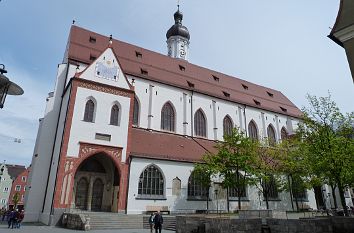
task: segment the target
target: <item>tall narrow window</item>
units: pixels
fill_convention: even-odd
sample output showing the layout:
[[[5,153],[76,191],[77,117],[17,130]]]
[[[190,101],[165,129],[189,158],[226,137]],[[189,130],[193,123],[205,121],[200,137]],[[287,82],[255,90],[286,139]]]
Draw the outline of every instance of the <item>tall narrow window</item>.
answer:
[[[94,111],[95,105],[94,103],[91,99],[87,101],[85,107],[84,117],[84,121],[89,122],[93,122],[94,115]]]
[[[203,186],[201,182],[196,178],[197,174],[194,172],[192,172],[189,178],[188,183],[188,198],[193,199],[206,199],[208,196],[208,187]]]
[[[116,104],[114,105],[113,105],[111,109],[110,124],[113,125],[118,126],[119,124],[119,108]]]
[[[162,108],[161,113],[161,129],[173,132],[175,131],[175,115],[174,110],[171,104],[170,103],[166,103]]]
[[[225,116],[223,120],[223,132],[224,136],[229,135],[231,135],[233,127],[233,123],[230,117],[229,116]]]
[[[150,165],[142,172],[139,178],[138,188],[138,192],[139,196],[146,198],[162,198],[164,194],[164,179],[162,174],[158,168],[154,165]]]
[[[139,103],[137,99],[135,98],[134,97],[134,102],[133,117],[133,124],[134,126],[138,126],[139,124]]]
[[[201,109],[200,109],[195,113],[194,118],[194,127],[195,135],[198,136],[206,137],[206,119]]]
[[[276,138],[274,129],[270,124],[267,128],[267,132],[268,142],[270,146],[274,146],[276,142]]]
[[[249,137],[254,141],[258,141],[258,131],[256,125],[253,120],[249,123],[248,127]]]
[[[229,197],[233,198],[237,198],[240,197],[245,198],[246,196],[246,186],[244,182],[244,176],[241,176],[243,175],[239,173],[235,173],[235,183],[237,183],[236,187],[231,188],[229,191]]]
[[[268,197],[268,199],[277,199],[278,197],[278,191],[277,187],[276,182],[273,176],[270,176],[269,179],[262,182],[263,194],[263,195],[265,199],[267,195]]]
[[[284,140],[288,139],[288,135],[287,130],[283,127],[282,126],[281,133],[281,139]]]

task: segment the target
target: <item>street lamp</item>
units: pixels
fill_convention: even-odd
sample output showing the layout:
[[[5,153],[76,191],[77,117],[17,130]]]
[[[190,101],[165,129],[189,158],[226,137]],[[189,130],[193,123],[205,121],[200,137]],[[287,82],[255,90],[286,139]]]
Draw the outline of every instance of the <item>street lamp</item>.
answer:
[[[0,64],[0,108],[3,108],[5,100],[7,95],[21,95],[24,93],[23,89],[16,84],[10,81],[4,74],[8,72],[6,70],[4,64]]]

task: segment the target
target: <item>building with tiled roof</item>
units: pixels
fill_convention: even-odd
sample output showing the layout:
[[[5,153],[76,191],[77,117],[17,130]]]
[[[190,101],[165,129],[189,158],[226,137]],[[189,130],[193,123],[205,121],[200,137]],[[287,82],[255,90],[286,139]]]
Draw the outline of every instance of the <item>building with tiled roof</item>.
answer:
[[[4,208],[8,209],[10,200],[11,202],[11,195],[10,195],[13,183],[16,179],[22,172],[26,170],[25,166],[22,165],[6,164],[5,163],[0,165],[1,169],[2,169],[2,173],[0,177],[0,208]]]
[[[205,153],[215,151],[215,141],[223,140],[223,135],[234,127],[238,127],[251,137],[257,139],[270,138],[276,141],[294,132],[302,113],[282,92],[256,84],[193,64],[187,60],[190,52],[190,35],[188,30],[182,23],[183,14],[178,10],[174,16],[175,22],[167,33],[167,56],[75,26],[71,27],[63,62],[59,65],[55,88],[48,97],[44,117],[41,119],[29,178],[29,194],[26,201],[26,221],[56,222],[64,211],[69,209],[131,213],[143,213],[154,208],[168,209],[171,213],[192,212],[205,209],[204,192],[192,174],[194,163],[198,162]],[[242,203],[245,209],[264,209],[265,205],[259,205],[261,198],[255,188],[249,187]],[[291,210],[291,205],[287,193],[279,193],[270,204],[273,209]],[[217,199],[211,190],[210,207],[216,209],[216,200],[220,204],[219,209],[225,208],[226,192],[219,192]],[[312,208],[316,208],[313,194],[309,194],[306,203]],[[230,209],[238,208],[235,201]]]

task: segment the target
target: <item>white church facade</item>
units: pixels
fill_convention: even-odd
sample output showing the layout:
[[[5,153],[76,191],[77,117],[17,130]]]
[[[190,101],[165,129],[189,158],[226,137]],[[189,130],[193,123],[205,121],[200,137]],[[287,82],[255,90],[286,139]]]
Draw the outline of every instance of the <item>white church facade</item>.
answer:
[[[199,161],[204,153],[214,150],[215,141],[222,140],[225,132],[233,127],[240,127],[248,136],[260,139],[270,137],[279,142],[284,135],[293,134],[302,113],[289,99],[280,92],[189,63],[187,59],[189,54],[189,32],[182,24],[182,15],[179,10],[175,14],[175,24],[166,32],[168,56],[164,55],[89,31],[73,25],[71,29],[63,61],[58,67],[55,89],[47,98],[45,114],[40,122],[29,179],[29,188],[26,197],[26,221],[40,221],[47,224],[54,221],[65,211],[77,209],[81,210],[119,212],[130,214],[143,213],[155,207],[167,210],[171,213],[189,213],[206,209],[205,197],[201,187],[193,178],[192,174],[194,163]],[[264,199],[254,187],[246,187],[242,205],[246,209],[266,209]],[[211,187],[209,199],[209,209],[226,210],[226,192],[220,188],[220,184],[216,183]],[[276,193],[270,203],[271,209],[291,210],[289,192]],[[303,201],[310,208],[317,209],[315,191],[308,190]],[[237,209],[237,201],[231,203],[231,210]],[[213,190],[220,189],[217,196]]]

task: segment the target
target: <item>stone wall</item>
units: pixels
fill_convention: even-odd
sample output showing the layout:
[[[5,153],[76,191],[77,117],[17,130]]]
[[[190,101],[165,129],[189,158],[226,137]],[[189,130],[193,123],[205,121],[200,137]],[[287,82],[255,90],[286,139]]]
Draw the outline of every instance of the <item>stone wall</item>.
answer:
[[[89,219],[87,218],[82,214],[64,213],[62,216],[61,222],[61,226],[65,228],[73,229],[78,230],[90,230]]]
[[[274,219],[270,218],[266,219],[257,218],[253,219],[235,219],[214,217],[214,218],[205,217],[183,216],[176,216],[176,233],[261,233],[265,232],[274,233],[349,233],[354,232],[354,218],[350,217],[312,218],[314,219]]]

